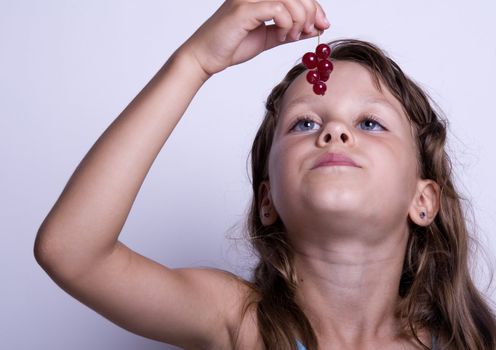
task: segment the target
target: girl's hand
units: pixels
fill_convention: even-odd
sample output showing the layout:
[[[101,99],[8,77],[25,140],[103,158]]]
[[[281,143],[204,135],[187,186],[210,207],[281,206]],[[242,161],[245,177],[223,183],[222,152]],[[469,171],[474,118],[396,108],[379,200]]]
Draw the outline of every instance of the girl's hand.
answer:
[[[316,36],[320,32],[328,28],[329,24],[321,7],[315,0],[226,0],[216,12],[181,46],[180,50],[184,53],[189,54],[205,73],[207,78],[216,73],[221,71],[230,66],[244,62],[254,57],[263,51],[284,43]],[[264,21],[274,20],[274,25],[266,25]]]

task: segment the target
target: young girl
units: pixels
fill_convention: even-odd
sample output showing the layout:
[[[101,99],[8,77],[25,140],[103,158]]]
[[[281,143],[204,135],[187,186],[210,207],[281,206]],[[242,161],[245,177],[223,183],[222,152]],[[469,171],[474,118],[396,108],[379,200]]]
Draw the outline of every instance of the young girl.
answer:
[[[152,163],[199,88],[212,75],[277,45],[312,37],[330,27],[323,10],[315,0],[228,0],[176,51],[156,75],[103,134],[82,161],[39,230],[35,245],[36,260],[65,291],[123,328],[146,337],[190,349],[458,349],[496,349],[496,321],[487,300],[475,288],[467,268],[468,236],[460,201],[453,184],[449,159],[444,149],[447,129],[420,88],[404,75],[400,68],[376,46],[359,40],[342,40],[331,42],[333,69],[324,96],[315,94],[306,79],[307,69],[299,63],[273,90],[266,103],[267,111],[252,148],[253,199],[248,219],[250,238],[260,257],[251,282],[215,269],[170,269],[138,254],[117,240],[140,187]],[[264,24],[272,18],[274,25]]]

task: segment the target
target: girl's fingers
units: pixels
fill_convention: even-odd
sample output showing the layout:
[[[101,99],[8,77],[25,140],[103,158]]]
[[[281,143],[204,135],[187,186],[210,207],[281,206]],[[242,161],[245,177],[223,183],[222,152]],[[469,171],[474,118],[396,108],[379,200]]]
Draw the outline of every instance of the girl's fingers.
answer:
[[[323,10],[319,3],[314,0],[268,0],[263,3],[271,2],[283,5],[286,11],[280,11],[274,19],[275,25],[270,25],[266,27],[266,45],[265,49],[269,49],[278,45],[300,39],[305,39],[315,37],[324,30],[329,27],[329,23]],[[268,17],[263,20],[268,20]]]
[[[330,24],[323,9],[320,4],[316,1],[315,0],[316,7],[316,11],[315,20],[316,20],[315,24],[317,28],[321,30],[328,29],[330,26]]]
[[[271,30],[271,37],[275,36],[280,43],[286,40],[287,35],[293,26],[293,20],[292,15],[288,9],[282,1],[273,1],[269,0],[267,1],[255,2],[249,3],[249,9],[253,12],[255,20],[260,23],[273,19],[275,24],[268,27],[273,27]],[[243,15],[247,15],[245,11]]]
[[[301,0],[279,0],[281,3],[282,1],[290,13],[292,18],[293,24],[291,30],[288,32],[287,39],[298,40],[300,35],[304,28],[306,21],[307,23],[308,14],[307,9],[304,5]]]
[[[265,51],[276,46],[295,41],[289,37],[284,40],[281,40],[278,33],[278,29],[276,25],[270,25],[266,27],[266,44]],[[307,33],[303,32],[298,40],[307,39],[312,37],[316,37],[319,33],[319,30],[313,28],[311,32]]]
[[[281,41],[294,40],[298,40],[305,33],[306,37],[315,35],[315,28],[322,31],[329,27],[329,23],[326,18],[326,16],[320,4],[314,0],[267,0],[276,3],[282,3],[290,14],[292,22],[292,27],[288,31],[286,26],[278,31]],[[286,34],[287,38],[283,40],[284,34]]]
[[[308,34],[312,32],[314,28],[315,19],[317,10],[317,5],[315,0],[301,0],[301,1],[304,7],[305,5],[307,15],[303,30],[303,34]]]
[[[210,76],[230,66],[244,62],[254,57],[263,51],[278,45],[304,38],[315,36],[329,26],[325,22],[325,16],[320,6],[315,0],[226,0],[218,10],[190,37],[182,48],[184,52],[194,58],[202,69]],[[265,22],[274,20],[274,25],[267,26]]]

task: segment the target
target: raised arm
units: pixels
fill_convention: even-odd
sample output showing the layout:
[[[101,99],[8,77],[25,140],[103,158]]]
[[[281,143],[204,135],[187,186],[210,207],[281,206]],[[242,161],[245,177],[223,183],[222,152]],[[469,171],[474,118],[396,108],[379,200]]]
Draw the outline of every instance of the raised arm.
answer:
[[[133,332],[150,338],[185,347],[215,346],[228,344],[230,338],[229,325],[237,311],[235,306],[245,296],[242,286],[234,276],[216,270],[169,269],[132,251],[117,239],[146,175],[156,157],[198,90],[210,76],[232,65],[248,60],[266,49],[295,39],[301,30],[313,23],[321,30],[327,28],[320,7],[312,0],[256,1],[227,1],[176,51],[143,89],[105,131],[83,159],[71,177],[62,193],[39,229],[34,248],[36,260],[62,288],[79,300],[115,323]],[[315,28],[303,33],[302,38],[314,36],[318,33]],[[265,26],[264,21],[274,19],[276,24],[272,26]]]

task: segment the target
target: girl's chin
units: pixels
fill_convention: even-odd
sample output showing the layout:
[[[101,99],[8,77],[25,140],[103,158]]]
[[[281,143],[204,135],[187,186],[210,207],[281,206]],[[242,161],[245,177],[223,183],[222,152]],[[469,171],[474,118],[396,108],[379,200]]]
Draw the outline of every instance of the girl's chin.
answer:
[[[367,204],[367,198],[364,198],[363,190],[355,189],[347,187],[327,187],[325,188],[316,188],[306,192],[303,201],[314,207],[320,207],[324,209],[328,209],[343,210],[347,209],[354,210]]]

